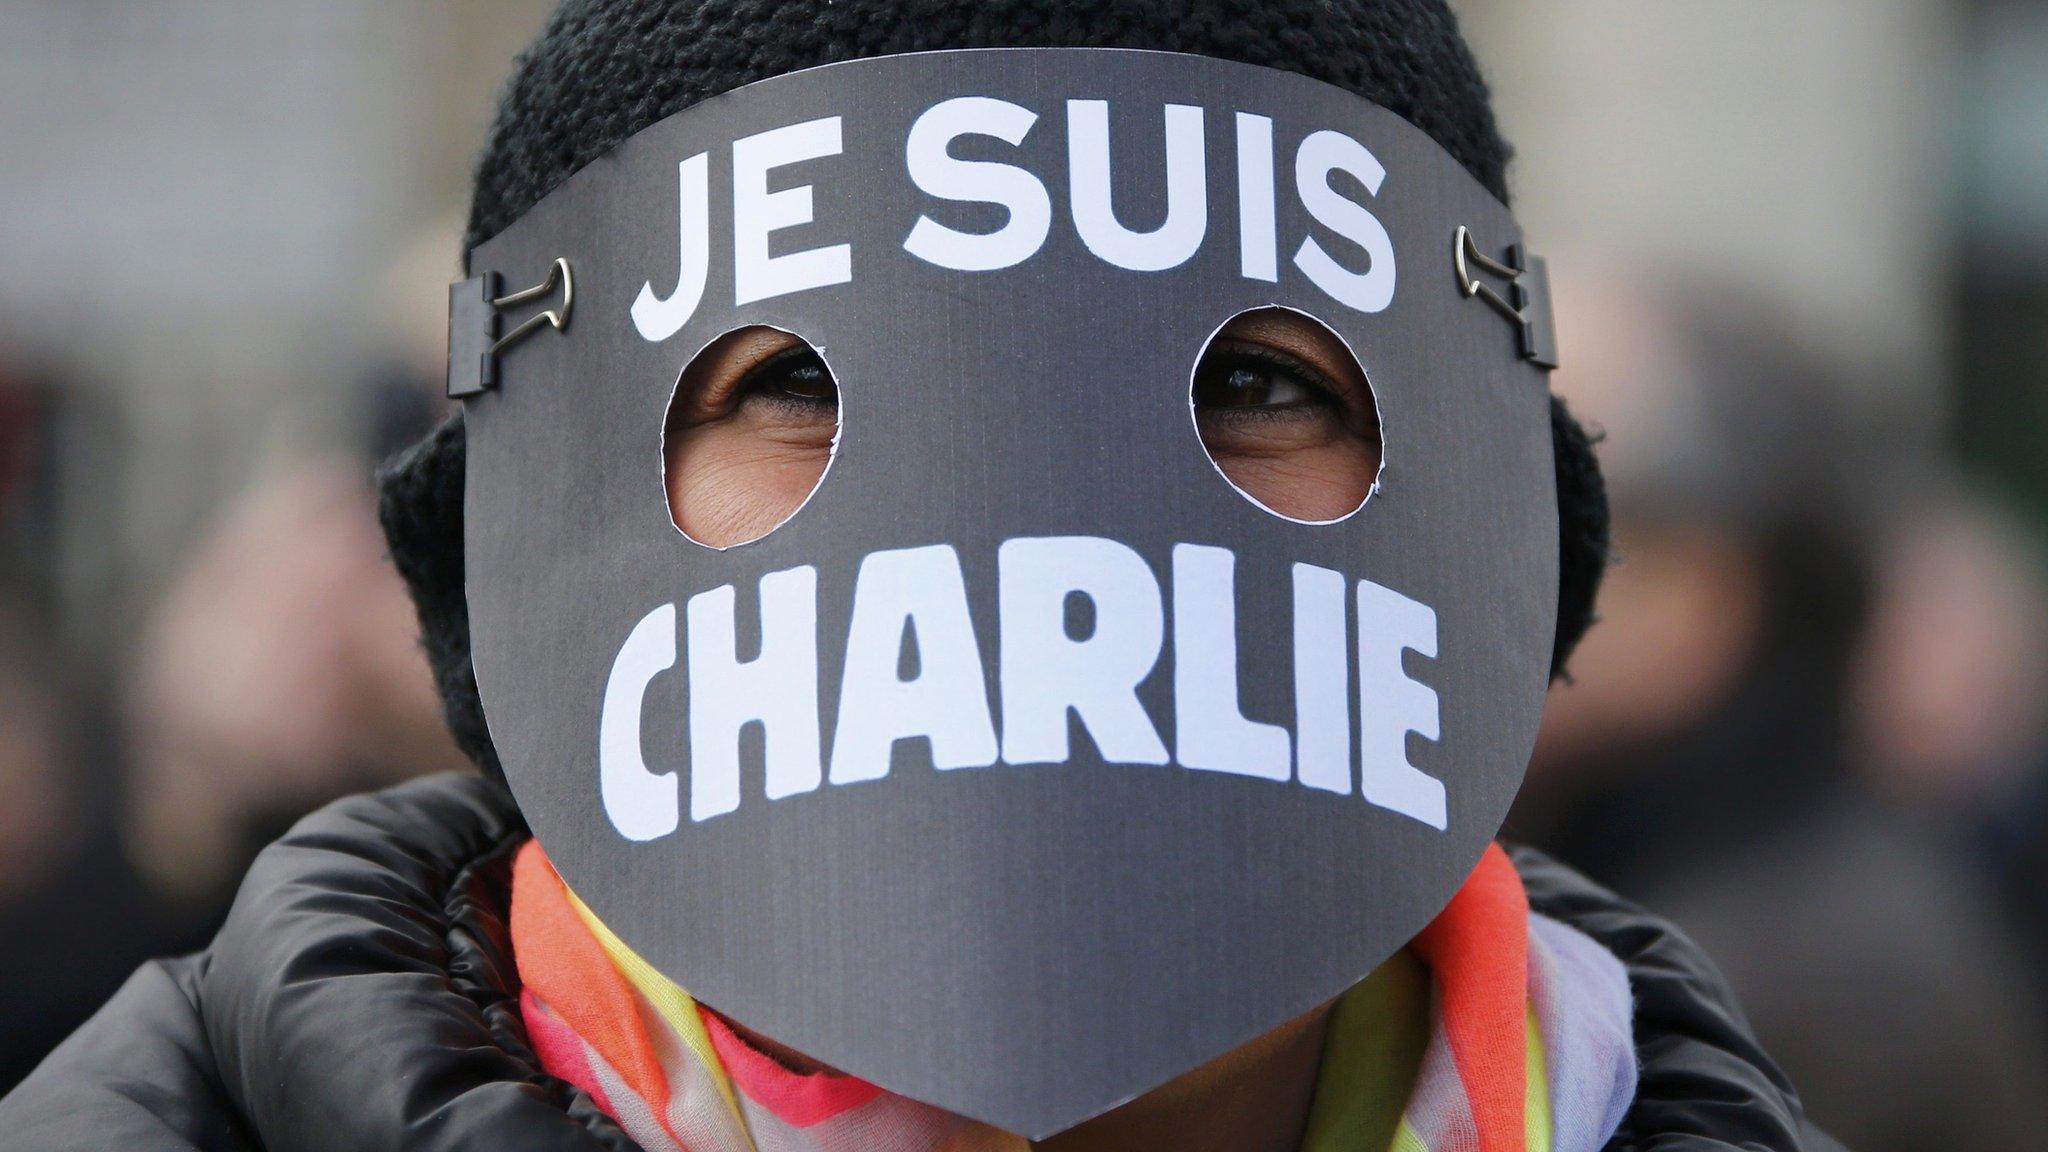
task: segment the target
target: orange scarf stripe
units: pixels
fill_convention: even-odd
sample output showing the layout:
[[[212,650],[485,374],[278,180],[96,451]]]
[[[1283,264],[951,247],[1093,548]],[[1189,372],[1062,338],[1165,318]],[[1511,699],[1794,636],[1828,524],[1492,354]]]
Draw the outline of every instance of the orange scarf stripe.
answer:
[[[529,841],[515,857],[510,916],[516,964],[524,985],[609,1063],[658,1117],[666,1115],[670,1099],[669,1085],[637,1006],[633,990],[570,904],[567,890],[536,841]]]
[[[1437,983],[1445,1033],[1470,1102],[1482,1152],[1525,1152],[1524,1114],[1527,1068],[1528,899],[1519,876],[1499,844],[1491,844],[1451,902],[1412,943]]]
[[[1531,1028],[1529,907],[1520,876],[1499,845],[1490,845],[1447,907],[1412,941],[1411,949],[1434,984],[1431,998],[1462,1115],[1460,1145],[1478,1152],[1529,1152],[1525,1111],[1529,1106]],[[605,950],[537,842],[528,842],[515,860],[511,916],[516,959],[527,990],[610,1065],[653,1114],[652,1122],[666,1131],[672,1093],[632,982]],[[1403,1122],[1402,1133],[1416,1146],[1437,1146]],[[699,1058],[720,1064],[732,1057],[723,1052]]]

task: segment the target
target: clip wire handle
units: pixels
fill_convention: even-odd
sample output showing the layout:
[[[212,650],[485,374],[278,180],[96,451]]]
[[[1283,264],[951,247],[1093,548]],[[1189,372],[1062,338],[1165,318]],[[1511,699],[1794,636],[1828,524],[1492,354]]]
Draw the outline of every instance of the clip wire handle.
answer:
[[[542,283],[507,294],[497,294],[497,273],[488,273],[453,283],[450,288],[449,358],[447,396],[458,399],[476,395],[497,386],[497,356],[545,325],[562,332],[567,327],[574,305],[574,272],[568,258],[556,258]],[[559,283],[562,291],[561,305],[532,315],[499,337],[500,312],[549,296]]]
[[[1479,249],[1469,227],[1460,225],[1454,235],[1453,263],[1461,294],[1468,299],[1477,297],[1517,327],[1519,357],[1549,371],[1559,366],[1551,305],[1547,262],[1540,257],[1524,257],[1520,244],[1508,246],[1505,261],[1494,259]],[[1507,282],[1512,299],[1472,275],[1472,267]]]

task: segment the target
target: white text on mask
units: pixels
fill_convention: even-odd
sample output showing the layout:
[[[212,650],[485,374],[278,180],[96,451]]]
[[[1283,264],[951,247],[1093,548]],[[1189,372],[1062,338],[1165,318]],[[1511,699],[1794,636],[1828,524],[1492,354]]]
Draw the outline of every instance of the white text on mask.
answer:
[[[955,157],[950,149],[965,137],[981,137],[1019,147],[1039,121],[1038,113],[1014,103],[980,95],[941,100],[921,114],[908,131],[902,154],[906,175],[918,190],[939,201],[998,206],[1008,218],[994,231],[964,232],[921,213],[909,227],[901,248],[926,264],[962,272],[992,272],[1024,264],[1043,248],[1052,230],[1056,204],[1043,179],[1018,164]],[[1157,226],[1134,230],[1119,219],[1112,204],[1118,183],[1107,100],[1073,99],[1065,103],[1068,208],[1074,230],[1089,251],[1108,265],[1135,272],[1162,272],[1185,264],[1210,237],[1206,111],[1194,105],[1163,105],[1165,212]],[[730,147],[732,285],[736,306],[854,281],[852,244],[827,244],[772,255],[777,233],[815,223],[815,186],[780,172],[771,191],[771,173],[843,153],[843,117],[831,115],[736,139]],[[1388,173],[1367,147],[1337,130],[1318,130],[1303,137],[1292,158],[1293,191],[1314,222],[1361,251],[1363,269],[1348,268],[1313,235],[1303,236],[1290,257],[1295,268],[1331,299],[1360,312],[1377,313],[1391,304],[1398,276],[1390,234],[1367,207],[1337,190],[1340,175],[1376,197]],[[713,255],[710,206],[711,152],[698,152],[677,164],[679,242],[675,286],[664,295],[646,281],[630,308],[635,328],[646,341],[662,342],[682,329],[703,301]],[[1267,116],[1232,112],[1239,271],[1247,280],[1279,281],[1274,124]],[[1123,171],[1125,181],[1152,174]]]
[[[686,682],[690,818],[699,822],[737,810],[742,798],[740,731],[757,722],[765,732],[765,797],[770,800],[886,778],[899,740],[928,740],[933,768],[947,770],[1067,763],[1071,715],[1077,718],[1105,764],[1166,766],[1289,782],[1363,800],[1441,830],[1448,826],[1445,785],[1408,762],[1407,736],[1439,739],[1438,694],[1403,670],[1403,654],[1437,655],[1437,618],[1432,608],[1375,583],[1302,563],[1292,567],[1294,727],[1245,718],[1239,696],[1234,553],[1226,549],[1181,543],[1172,551],[1171,629],[1159,579],[1136,550],[1099,537],[1036,537],[1007,540],[998,550],[996,709],[991,709],[986,661],[974,631],[963,571],[953,547],[938,545],[870,553],[857,571],[834,732],[821,740],[816,569],[806,566],[768,574],[759,581],[760,645],[753,660],[737,659],[735,589],[729,584],[690,597],[679,620],[675,604],[657,606],[632,629],[614,660],[600,708],[599,785],[606,815],[624,838],[647,841],[674,833],[682,822],[680,773],[647,765],[640,739],[648,684],[678,664],[680,638]],[[1137,689],[1170,651],[1175,748],[1169,752]],[[1090,602],[1094,624],[1085,639],[1070,634],[1066,608],[1075,595]],[[1348,642],[1350,604],[1356,603],[1356,714]],[[916,674],[901,672],[906,642],[915,643]]]

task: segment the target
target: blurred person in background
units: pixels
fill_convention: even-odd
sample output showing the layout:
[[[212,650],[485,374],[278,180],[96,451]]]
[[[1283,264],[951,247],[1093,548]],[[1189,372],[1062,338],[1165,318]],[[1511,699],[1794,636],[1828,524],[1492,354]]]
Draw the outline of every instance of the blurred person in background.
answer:
[[[204,931],[159,901],[126,860],[104,790],[115,786],[112,758],[87,735],[105,718],[92,716],[66,665],[43,606],[28,591],[0,580],[0,793],[7,801],[0,805],[0,1022],[0,1086],[10,1087],[28,1073],[56,1043],[88,1017],[138,964],[152,956],[196,946],[205,939]]]
[[[1569,684],[1554,690],[1531,769],[1532,787],[1517,805],[1514,828],[1532,841],[1569,847],[1591,875],[1634,895],[1655,892],[1670,873],[1800,824],[1841,785],[1842,687],[1870,591],[1864,530],[1842,481],[1855,443],[1827,379],[1783,330],[1730,294],[1710,300],[1678,299],[1610,272],[1566,263],[1558,283],[1560,324],[1581,351],[1557,373],[1558,385],[1598,430],[1616,518],[1616,562],[1601,596],[1603,628],[1590,635]]]
[[[2041,1131],[2044,1076],[2039,994],[1991,886],[1927,817],[1925,801],[1891,807],[1870,784],[1875,741],[1948,794],[1968,789],[1953,758],[1994,758],[2018,748],[2005,707],[2026,702],[2032,657],[2016,658],[2004,685],[1975,680],[1959,698],[1925,691],[1981,633],[1953,634],[1922,657],[1900,650],[1915,637],[1882,636],[1873,674],[1857,671],[1877,577],[1871,513],[1898,515],[1928,478],[1906,452],[1875,460],[1876,446],[1828,371],[1777,321],[1728,294],[1667,295],[1616,275],[1569,266],[1559,285],[1559,324],[1575,350],[1557,386],[1600,430],[1614,511],[1616,562],[1570,683],[1556,687],[1510,832],[1574,860],[1628,896],[1668,910],[1715,956],[1814,1110],[1854,1148],[2010,1149],[2025,1146]],[[1995,626],[2026,618],[2013,595],[1982,605],[1968,587],[1941,599],[1973,601],[1944,620],[1917,617],[1931,596],[1890,617],[1893,632],[1942,628],[2006,610]],[[1924,543],[1948,564],[1972,564],[1933,535]],[[1877,477],[1874,498],[1851,487],[1862,476]]]
[[[256,481],[203,533],[153,612],[137,646],[126,694],[132,768],[125,822],[132,856],[160,892],[217,916],[252,857],[301,815],[341,795],[467,764],[448,736],[409,598],[391,565],[376,517],[370,473],[374,463],[419,437],[440,416],[441,284],[449,274],[455,221],[438,219],[418,232],[388,265],[376,296],[381,305],[370,355],[353,390],[349,449],[302,459]]]
[[[59,637],[41,526],[56,502],[50,444],[59,394],[42,372],[0,366],[0,798],[0,983],[0,1092],[24,1077],[53,1046],[93,1012],[137,964],[151,956],[196,946],[205,934],[161,904],[127,863],[109,799],[119,792],[118,754],[91,670],[76,666]]]
[[[213,904],[228,893],[256,852],[304,813],[337,796],[464,764],[447,735],[431,676],[418,648],[412,605],[387,559],[363,465],[342,458],[304,464],[251,490],[202,541],[160,607],[141,644],[130,704],[134,766],[128,831],[138,863],[162,890]]]
[[[372,462],[414,439],[438,417],[439,324],[431,320],[454,225],[440,221],[392,261],[377,349],[351,393],[350,446],[301,461],[251,484],[201,535],[143,621],[129,656],[101,669],[63,635],[57,524],[84,516],[63,481],[68,474],[120,467],[111,437],[65,433],[65,405],[86,394],[45,370],[0,370],[0,780],[9,802],[0,809],[0,1021],[0,1091],[19,1080],[149,957],[199,947],[218,925],[248,860],[305,812],[348,792],[465,764],[447,734],[406,591],[389,563],[373,505]]]
[[[1963,853],[1993,879],[2025,936],[2035,973],[2048,973],[2048,588],[2037,543],[2015,519],[1982,495],[1951,483],[1903,504],[1898,529],[1885,538],[1879,593],[1851,684],[1851,729],[1858,764],[1878,796],[1952,836]]]

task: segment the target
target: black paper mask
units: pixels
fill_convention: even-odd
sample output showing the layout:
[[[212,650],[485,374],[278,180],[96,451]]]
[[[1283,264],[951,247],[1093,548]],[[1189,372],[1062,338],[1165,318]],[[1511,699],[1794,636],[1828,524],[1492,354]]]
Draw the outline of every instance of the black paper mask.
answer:
[[[1062,1129],[1165,1081],[1337,995],[1414,936],[1447,902],[1498,827],[1519,784],[1544,699],[1557,593],[1557,533],[1546,391],[1547,321],[1537,275],[1499,277],[1519,234],[1508,212],[1422,132],[1370,102],[1297,75],[1191,56],[1111,50],[989,50],[859,60],[755,83],[659,122],[581,172],[469,258],[475,279],[456,286],[453,378],[468,407],[467,566],[475,668],[494,741],[520,805],[568,885],[634,950],[706,1003],[807,1054],[899,1092],[1036,1138]],[[1344,339],[1370,377],[1385,431],[1379,488],[1359,512],[1332,524],[1294,523],[1247,500],[1209,462],[1190,417],[1190,374],[1211,335],[1236,314],[1272,305],[1311,314]],[[721,552],[690,541],[672,525],[663,487],[663,421],[681,370],[712,339],[750,323],[786,328],[818,347],[840,386],[841,439],[810,502],[766,538]],[[538,283],[560,259],[574,282],[567,323],[487,352],[499,287]]]

